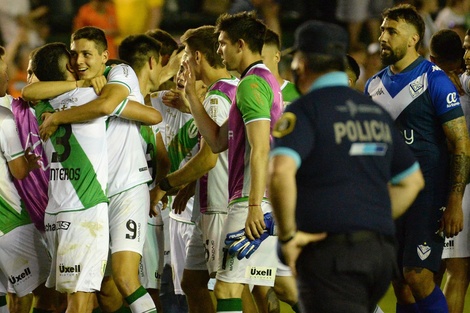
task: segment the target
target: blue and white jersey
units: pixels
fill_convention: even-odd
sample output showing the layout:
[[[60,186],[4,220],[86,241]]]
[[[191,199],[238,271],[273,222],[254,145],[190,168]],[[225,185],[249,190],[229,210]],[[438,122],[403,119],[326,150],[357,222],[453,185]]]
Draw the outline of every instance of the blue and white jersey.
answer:
[[[462,116],[463,113],[458,92],[453,84],[444,72],[436,65],[420,57],[401,72],[394,75],[388,66],[366,82],[365,92],[390,113],[396,125],[403,135],[406,143],[411,148],[419,162],[425,178],[425,188],[419,195],[414,205],[430,207],[428,206],[445,206],[449,180],[449,157],[446,140],[442,125],[447,122]]]

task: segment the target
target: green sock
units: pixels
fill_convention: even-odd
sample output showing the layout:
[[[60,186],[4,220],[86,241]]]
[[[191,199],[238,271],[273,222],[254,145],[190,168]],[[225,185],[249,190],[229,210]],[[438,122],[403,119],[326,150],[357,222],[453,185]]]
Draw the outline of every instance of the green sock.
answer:
[[[291,306],[292,310],[296,313],[299,313],[300,311],[300,307],[299,309],[298,303],[295,303],[295,304]]]
[[[0,308],[1,306],[5,306],[7,305],[6,296],[4,295],[2,296],[0,296]]]
[[[224,312],[229,313],[227,312],[234,313],[241,313],[242,311],[242,302],[241,298],[232,298],[228,299],[218,299],[217,302],[217,313]]]

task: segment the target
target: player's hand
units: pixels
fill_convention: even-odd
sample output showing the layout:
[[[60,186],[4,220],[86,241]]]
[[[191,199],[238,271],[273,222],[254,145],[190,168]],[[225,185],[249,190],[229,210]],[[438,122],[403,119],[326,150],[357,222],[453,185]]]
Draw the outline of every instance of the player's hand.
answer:
[[[184,72],[185,84],[185,92],[188,94],[196,95],[197,97],[196,88],[196,81],[195,77],[194,70],[191,66],[187,60],[186,60],[182,62],[182,63],[185,70]]]
[[[100,76],[87,80],[81,80],[77,81],[78,88],[79,87],[93,87],[94,90],[97,95],[100,95],[101,91],[105,85],[106,85],[107,81],[106,77],[104,75],[100,75]]]
[[[32,152],[32,151],[31,147],[28,147],[25,151],[25,157],[28,163],[28,166],[29,172],[40,167],[39,161],[41,157]]]
[[[54,134],[58,127],[58,125],[55,121],[53,112],[51,113],[45,112],[47,113],[43,113],[41,117],[43,121],[41,125],[39,127],[39,133],[40,137],[43,141],[47,141],[50,137],[53,133]]]
[[[463,215],[462,204],[461,200],[459,196],[450,196],[448,202],[447,206],[444,210],[442,215],[440,229],[446,237],[450,238],[456,236],[463,228]]]
[[[264,217],[263,212],[260,206],[248,206],[248,214],[245,225],[245,231],[246,235],[249,240],[253,240],[260,237],[264,231],[266,227],[264,221]]]
[[[151,211],[151,216],[155,216],[157,215],[152,215],[153,209],[154,211],[155,205],[156,207],[161,200],[162,202],[162,200],[166,194],[166,192],[160,189],[158,185],[156,187],[151,190],[150,191],[150,207],[152,212]]]
[[[225,241],[225,243],[228,247],[228,253],[231,255],[237,255],[237,258],[240,260],[246,257],[248,259],[259,247],[264,240],[270,236],[276,235],[276,228],[274,220],[270,211],[264,215],[264,221],[266,228],[263,232],[260,237],[253,240],[249,240],[246,236],[245,229],[230,233],[227,234]]]
[[[176,196],[175,197],[173,203],[173,209],[176,214],[181,214],[186,208],[187,203],[191,197],[195,194],[195,185],[191,184],[188,184],[188,185],[180,189]]]
[[[289,266],[294,276],[298,275],[297,274],[295,265],[298,257],[303,248],[308,244],[314,242],[320,241],[326,238],[327,234],[325,233],[319,233],[313,234],[300,231],[297,231],[294,236],[293,239],[284,244],[278,243],[278,255],[281,261],[285,264]]]
[[[190,107],[189,102],[185,95],[185,93],[181,90],[177,89],[173,89],[167,92],[166,92],[162,98],[162,101],[166,106],[174,108],[184,113],[190,113]]]
[[[170,58],[167,64],[162,68],[161,73],[159,79],[159,84],[163,83],[171,78],[176,75],[180,67],[182,58],[184,54],[184,49],[177,53],[177,50],[175,50],[170,57]]]

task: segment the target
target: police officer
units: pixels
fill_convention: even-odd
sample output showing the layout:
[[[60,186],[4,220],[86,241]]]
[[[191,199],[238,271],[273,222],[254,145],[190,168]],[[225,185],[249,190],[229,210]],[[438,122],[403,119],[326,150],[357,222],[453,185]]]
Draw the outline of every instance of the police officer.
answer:
[[[418,163],[404,142],[402,135],[395,128],[392,120],[386,112],[366,96],[348,87],[348,78],[345,69],[348,37],[344,29],[336,25],[317,21],[308,21],[300,26],[296,31],[292,65],[296,85],[303,96],[291,104],[276,125],[273,133],[275,140],[270,162],[269,191],[278,228],[279,250],[285,261],[297,274],[301,307],[302,312],[372,312],[377,303],[387,290],[394,275],[397,271],[393,220],[405,211],[423,187],[424,182]]]

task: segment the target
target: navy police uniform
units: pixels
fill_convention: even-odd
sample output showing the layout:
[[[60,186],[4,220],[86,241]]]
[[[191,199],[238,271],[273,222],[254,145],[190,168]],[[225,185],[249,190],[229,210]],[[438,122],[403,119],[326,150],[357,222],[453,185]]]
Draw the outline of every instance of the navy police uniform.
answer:
[[[387,185],[394,180],[399,181],[408,174],[415,171],[419,166],[388,113],[366,96],[347,87],[347,75],[342,72],[332,72],[322,76],[315,81],[309,93],[292,103],[278,123],[273,134],[275,138],[272,155],[281,154],[288,155],[297,161],[299,167],[296,176],[297,189],[296,220],[298,230],[310,233],[328,232],[328,236],[324,241],[307,245],[302,251],[296,263],[300,296],[307,307],[318,307],[320,312],[366,312],[358,303],[366,304],[372,310],[388,288],[391,280],[397,272],[394,238],[395,229],[391,213],[391,205]]]
[[[435,272],[439,270],[444,241],[443,237],[438,234],[439,222],[442,215],[441,208],[445,207],[449,188],[449,157],[446,140],[442,124],[459,117],[463,116],[458,93],[455,87],[444,72],[437,66],[421,57],[419,57],[402,72],[395,74],[387,67],[372,77],[366,84],[366,93],[390,113],[406,142],[418,160],[425,179],[425,187],[420,193],[413,204],[404,215],[397,220],[397,236],[399,244],[398,261],[400,268],[407,267],[415,267],[426,268]]]

